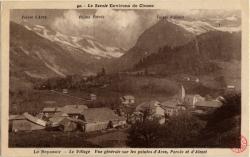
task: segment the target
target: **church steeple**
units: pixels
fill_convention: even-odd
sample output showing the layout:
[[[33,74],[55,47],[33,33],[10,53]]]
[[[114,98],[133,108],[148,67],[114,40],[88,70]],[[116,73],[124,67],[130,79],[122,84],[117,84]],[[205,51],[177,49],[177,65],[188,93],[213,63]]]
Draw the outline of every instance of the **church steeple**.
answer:
[[[186,94],[185,89],[183,86],[183,85],[181,85],[181,94],[180,99],[183,104]]]
[[[178,93],[177,98],[178,104],[182,104],[184,101],[186,95],[184,86],[182,84],[181,87]]]
[[[182,84],[181,86],[181,99],[183,103],[185,96],[185,90]]]

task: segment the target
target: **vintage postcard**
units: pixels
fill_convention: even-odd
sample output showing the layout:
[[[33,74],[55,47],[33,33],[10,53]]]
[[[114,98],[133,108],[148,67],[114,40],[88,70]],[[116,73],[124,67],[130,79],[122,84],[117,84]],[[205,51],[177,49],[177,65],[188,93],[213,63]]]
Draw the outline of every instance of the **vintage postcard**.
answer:
[[[214,1],[194,0],[187,1],[180,0],[176,1],[92,1],[70,2],[2,2],[1,24],[2,28],[1,41],[1,147],[3,156],[132,156],[219,156],[223,157],[234,156],[249,156],[249,75],[248,4],[247,0]]]

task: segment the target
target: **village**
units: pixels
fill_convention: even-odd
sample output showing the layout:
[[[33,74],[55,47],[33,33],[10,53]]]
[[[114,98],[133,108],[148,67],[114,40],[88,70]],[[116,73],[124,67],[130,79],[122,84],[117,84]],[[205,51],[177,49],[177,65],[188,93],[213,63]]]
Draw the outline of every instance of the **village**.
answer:
[[[32,138],[44,138],[43,146],[47,146],[52,139],[51,146],[57,145],[55,141],[61,140],[62,145],[65,146],[65,141],[72,140],[78,146],[84,146],[86,143],[92,147],[126,147],[130,129],[134,126],[149,120],[155,124],[167,127],[171,120],[179,116],[184,116],[188,113],[198,120],[211,115],[211,114],[222,106],[225,99],[224,97],[226,93],[235,93],[237,90],[234,84],[227,85],[220,94],[217,93],[211,97],[209,94],[214,94],[208,90],[206,95],[202,94],[196,89],[191,92],[190,88],[199,87],[201,84],[199,78],[184,75],[180,77],[177,84],[175,84],[175,94],[169,95],[166,91],[172,90],[169,82],[158,82],[154,85],[152,79],[161,80],[153,74],[148,74],[137,72],[132,74],[128,73],[115,76],[109,76],[103,72],[99,75],[82,80],[75,76],[70,76],[64,79],[53,79],[54,83],[50,80],[43,83],[38,83],[39,87],[34,89],[40,96],[22,95],[17,96],[28,97],[22,107],[17,108],[19,112],[15,112],[17,100],[13,102],[9,118],[10,146],[19,146],[25,143],[26,139],[32,146],[36,145],[41,146],[39,142],[33,143],[28,140],[30,134]],[[130,80],[132,80],[123,85],[120,80]],[[135,86],[139,86],[140,92],[136,91]],[[156,88],[160,89],[161,85],[164,89],[157,92]],[[129,92],[131,88],[134,88],[132,92]],[[74,80],[78,80],[73,85]],[[133,86],[128,85],[133,82]],[[148,87],[143,90],[143,86]]]
[[[48,130],[68,132],[79,130],[86,133],[110,129],[115,128],[126,128],[137,121],[142,121],[145,113],[149,114],[148,119],[157,119],[160,124],[164,124],[168,122],[169,117],[174,116],[180,114],[184,111],[187,111],[193,114],[205,114],[215,109],[219,108],[222,104],[223,97],[219,97],[215,99],[208,100],[198,94],[186,94],[185,89],[181,84],[179,92],[175,95],[167,100],[168,101],[160,102],[157,100],[153,100],[136,105],[136,98],[132,95],[125,95],[120,98],[120,107],[113,110],[107,107],[88,108],[88,106],[75,104],[63,106],[64,107],[46,107],[37,114],[33,115],[26,112],[20,115],[10,115],[9,120],[9,131],[13,132],[26,131],[42,130],[43,129]],[[91,92],[87,101],[96,101],[99,97]],[[68,95],[68,89],[63,89],[61,95]]]
[[[9,27],[9,66],[8,95],[8,119],[8,144],[10,148],[132,148],[237,148],[240,144],[242,118],[241,91],[241,58],[241,33],[240,29],[241,21],[240,12],[220,13],[213,15],[208,10],[204,11],[209,17],[205,15],[194,17],[183,18],[182,12],[177,16],[166,9],[166,15],[158,15],[157,9],[140,11],[112,9],[101,13],[98,9],[86,10],[29,10],[32,14],[23,15],[26,11],[12,10],[10,18]],[[38,15],[40,12],[51,19],[39,22],[33,21],[24,21],[23,16]],[[131,14],[139,18],[132,21],[122,17],[122,22],[115,17]],[[74,19],[88,20],[92,17],[101,23],[86,22],[74,23]],[[213,22],[215,17],[223,19],[219,26]],[[66,22],[55,20],[69,18]],[[229,20],[225,17],[233,18],[238,20]],[[235,26],[235,32],[230,29]],[[226,27],[231,28],[225,32]],[[152,22],[152,16],[156,20]],[[97,23],[100,27],[95,27]],[[126,33],[131,30],[131,34]]]

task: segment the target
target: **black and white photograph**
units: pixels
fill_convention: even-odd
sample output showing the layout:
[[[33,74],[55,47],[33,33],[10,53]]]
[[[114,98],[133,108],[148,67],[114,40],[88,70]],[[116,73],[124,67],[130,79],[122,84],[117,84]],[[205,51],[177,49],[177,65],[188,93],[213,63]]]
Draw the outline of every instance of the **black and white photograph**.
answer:
[[[8,148],[15,148],[241,148],[242,143],[241,76],[242,44],[242,21],[241,10],[230,9],[110,9],[11,9],[9,24],[9,87]]]

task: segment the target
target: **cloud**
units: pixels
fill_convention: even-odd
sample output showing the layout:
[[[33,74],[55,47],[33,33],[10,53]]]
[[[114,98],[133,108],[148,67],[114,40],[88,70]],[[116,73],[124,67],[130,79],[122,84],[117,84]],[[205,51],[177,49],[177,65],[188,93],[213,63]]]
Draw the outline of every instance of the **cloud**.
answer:
[[[135,11],[129,10],[126,11],[116,10],[100,9],[95,12],[91,13],[82,13],[75,10],[71,10],[64,12],[63,16],[56,18],[52,24],[52,27],[61,32],[72,35],[89,35],[100,41],[112,46],[117,45],[120,47],[129,48],[134,43],[142,29],[142,24],[139,16]],[[98,16],[104,16],[104,19],[97,19],[91,18],[94,14]],[[79,16],[85,17],[90,16],[90,18],[79,18]]]
[[[157,10],[157,14],[162,15],[169,15],[178,16],[182,16],[193,17],[199,15],[201,11],[196,9],[185,9],[179,10],[173,9],[170,9],[166,10]]]
[[[237,17],[235,16],[229,16],[231,17],[227,17],[226,20],[233,21],[237,21]]]
[[[127,49],[132,47],[136,42],[138,38],[144,31],[157,22],[157,15],[166,16],[179,16],[177,15],[183,16],[186,18],[194,18],[200,20],[208,18],[222,18],[230,17],[236,13],[234,12],[223,10],[216,10],[186,9],[176,10],[172,9],[164,10],[123,10],[101,9],[96,10],[70,10],[64,11],[62,15],[56,18],[52,23],[52,28],[63,33],[74,36],[83,36],[87,35],[92,36],[99,41],[104,44],[111,46],[121,47]],[[92,17],[93,15],[104,16],[104,19],[93,19]],[[92,16],[89,18],[79,18],[79,16],[85,17],[86,16]],[[235,20],[232,17],[231,20]]]
[[[77,13],[79,12],[72,10],[70,10],[63,13],[65,14],[62,15],[64,16],[55,18],[54,22],[52,23],[52,27],[53,27],[59,31],[60,31],[67,34],[77,35],[80,32],[85,31],[90,27],[92,27],[92,20],[81,20],[79,19],[80,13]]]

